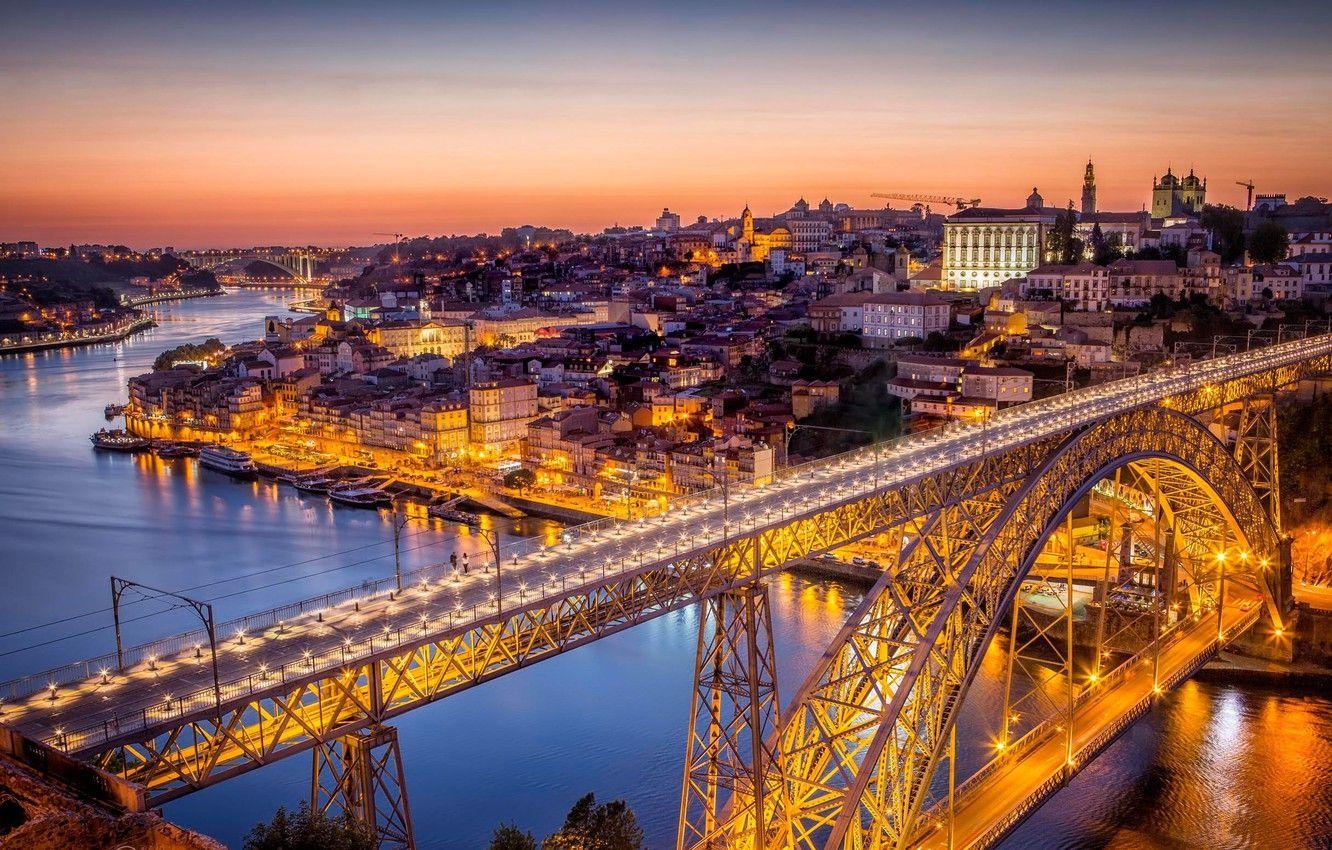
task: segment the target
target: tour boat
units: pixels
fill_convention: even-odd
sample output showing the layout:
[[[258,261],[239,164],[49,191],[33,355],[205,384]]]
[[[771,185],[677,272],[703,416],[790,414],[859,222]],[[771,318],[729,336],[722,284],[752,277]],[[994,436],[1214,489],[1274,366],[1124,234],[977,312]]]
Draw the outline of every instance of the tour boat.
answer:
[[[329,490],[328,496],[334,503],[354,507],[362,507],[371,508],[386,507],[391,505],[391,499],[385,492],[375,487],[359,486],[352,486],[336,487]]]
[[[205,467],[220,472],[237,477],[253,477],[257,472],[257,467],[251,458],[249,454],[223,446],[207,446],[200,450],[199,456],[200,464]]]
[[[154,449],[154,453],[160,458],[165,459],[173,459],[199,456],[201,450],[197,447],[176,443],[166,443],[157,445]]]
[[[101,429],[90,436],[90,440],[96,449],[119,452],[132,453],[140,452],[150,447],[150,441],[130,434],[123,430],[113,430]]]
[[[126,405],[112,403],[107,405],[104,410],[105,419],[110,420],[124,413]]]
[[[447,521],[469,525],[477,525],[480,521],[480,517],[476,514],[459,509],[455,505],[462,500],[460,496],[446,502],[428,506],[427,511],[429,516]]]

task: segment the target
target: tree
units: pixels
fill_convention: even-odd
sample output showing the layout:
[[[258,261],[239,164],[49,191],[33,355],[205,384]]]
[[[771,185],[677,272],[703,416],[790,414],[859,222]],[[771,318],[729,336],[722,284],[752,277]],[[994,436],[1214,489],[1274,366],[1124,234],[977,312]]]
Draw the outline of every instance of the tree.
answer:
[[[1249,253],[1252,260],[1256,263],[1273,263],[1286,258],[1289,249],[1287,232],[1283,226],[1275,222],[1268,221],[1258,226],[1251,235],[1249,241]]]
[[[325,814],[302,806],[291,814],[283,806],[278,809],[270,822],[257,824],[246,837],[243,846],[244,850],[374,850],[378,842],[372,827],[347,815],[332,818]]]
[[[488,850],[537,850],[537,843],[532,833],[523,831],[513,824],[503,824],[494,831]]]
[[[1070,202],[1069,208],[1059,213],[1048,235],[1047,248],[1054,261],[1068,265],[1075,264],[1081,260],[1084,247],[1082,240],[1074,236],[1076,217]]]
[[[1200,218],[1201,225],[1213,235],[1213,245],[1220,256],[1222,264],[1232,264],[1242,259],[1244,251],[1244,227],[1245,219],[1244,212],[1233,207],[1225,205],[1205,205]]]
[[[519,468],[508,473],[504,478],[504,485],[509,488],[520,490],[526,490],[533,486],[536,482],[536,475],[531,469],[525,468]]]
[[[598,806],[593,793],[588,793],[573,805],[562,828],[546,838],[542,845],[542,850],[641,850],[643,843],[643,831],[637,824],[635,816],[623,800],[617,800]]]

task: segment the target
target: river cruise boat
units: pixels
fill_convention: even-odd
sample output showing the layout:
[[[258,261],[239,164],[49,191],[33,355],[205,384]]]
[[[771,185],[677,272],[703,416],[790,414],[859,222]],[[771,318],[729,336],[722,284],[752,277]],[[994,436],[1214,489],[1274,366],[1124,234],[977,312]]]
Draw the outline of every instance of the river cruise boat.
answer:
[[[237,477],[253,477],[259,469],[247,453],[223,446],[207,446],[200,450],[199,457],[200,465],[213,470]]]
[[[132,435],[123,430],[115,430],[101,429],[90,436],[90,440],[95,448],[101,450],[128,453],[135,453],[143,451],[149,448],[151,444],[149,440]]]
[[[200,453],[200,449],[198,447],[176,443],[165,443],[157,445],[154,449],[154,453],[160,458],[165,459],[174,459],[190,457],[198,457]]]
[[[336,487],[329,490],[328,495],[333,503],[351,507],[375,508],[391,506],[392,502],[388,494],[376,487],[353,485],[352,486]]]

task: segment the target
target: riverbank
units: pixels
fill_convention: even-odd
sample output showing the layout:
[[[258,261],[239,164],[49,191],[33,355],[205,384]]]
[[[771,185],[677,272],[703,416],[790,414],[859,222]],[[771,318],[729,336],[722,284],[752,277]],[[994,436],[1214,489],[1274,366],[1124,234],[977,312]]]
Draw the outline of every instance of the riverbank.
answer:
[[[1306,661],[1280,662],[1250,657],[1231,652],[1221,652],[1216,660],[1210,662],[1195,674],[1194,678],[1200,681],[1224,684],[1247,683],[1282,685],[1332,685],[1332,668]]]
[[[122,302],[125,306],[138,307],[150,304],[178,301],[196,298],[217,296],[225,294],[225,290],[218,288],[182,290],[140,296],[122,296]]]
[[[52,349],[78,347],[121,341],[143,330],[154,327],[156,323],[151,317],[140,315],[127,322],[113,324],[111,329],[81,329],[74,331],[16,335],[0,339],[0,354],[21,353]]]

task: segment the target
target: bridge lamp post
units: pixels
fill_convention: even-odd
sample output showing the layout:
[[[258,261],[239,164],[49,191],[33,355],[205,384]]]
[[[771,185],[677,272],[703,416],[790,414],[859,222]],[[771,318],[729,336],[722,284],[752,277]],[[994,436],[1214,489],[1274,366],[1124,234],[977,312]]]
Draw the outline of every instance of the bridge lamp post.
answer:
[[[490,548],[493,556],[496,569],[496,602],[497,614],[502,614],[502,563],[499,550],[499,532],[494,529],[485,529],[476,522],[459,523],[460,526],[465,526],[474,531]],[[489,569],[487,565],[484,570],[488,573]]]

